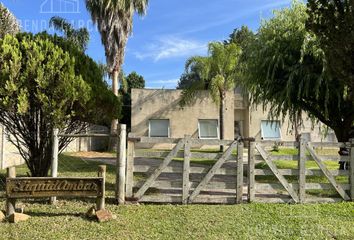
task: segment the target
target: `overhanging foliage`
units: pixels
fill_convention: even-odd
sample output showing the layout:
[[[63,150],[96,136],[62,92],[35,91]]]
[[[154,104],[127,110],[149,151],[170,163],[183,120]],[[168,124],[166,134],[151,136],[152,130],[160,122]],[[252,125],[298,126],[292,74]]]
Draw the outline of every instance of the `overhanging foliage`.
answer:
[[[295,122],[295,117],[299,111],[304,110],[311,116],[315,117],[334,130],[339,141],[347,141],[349,131],[354,119],[353,108],[354,110],[353,100],[347,97],[348,86],[336,76],[330,74],[328,62],[320,41],[317,36],[308,32],[305,26],[308,16],[306,12],[306,5],[295,1],[290,9],[284,9],[280,11],[275,11],[274,17],[269,20],[263,22],[255,38],[244,51],[245,67],[243,71],[243,83],[250,92],[254,103],[270,106],[271,116],[284,116],[290,113],[291,120]]]

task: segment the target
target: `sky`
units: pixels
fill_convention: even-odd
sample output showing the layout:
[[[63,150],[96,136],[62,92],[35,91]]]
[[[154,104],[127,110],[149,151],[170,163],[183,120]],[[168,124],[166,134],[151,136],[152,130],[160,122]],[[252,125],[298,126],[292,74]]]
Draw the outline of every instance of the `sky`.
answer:
[[[256,32],[262,20],[267,19],[272,16],[272,11],[289,6],[292,0],[149,0],[149,5],[146,17],[135,16],[133,33],[128,42],[126,49],[126,54],[123,69],[126,74],[135,71],[146,79],[146,88],[160,88],[171,89],[175,88],[180,77],[184,70],[185,63],[188,58],[195,55],[206,55],[208,43],[214,41],[224,41],[235,28],[240,28],[243,24]],[[99,33],[93,24],[89,14],[86,9],[84,0],[0,0],[4,5],[9,8],[20,22],[23,31],[36,33],[46,30],[53,33],[49,26],[49,19],[53,16],[64,17],[76,27],[86,27],[90,33],[90,42],[86,53],[98,62],[105,63],[105,56]]]

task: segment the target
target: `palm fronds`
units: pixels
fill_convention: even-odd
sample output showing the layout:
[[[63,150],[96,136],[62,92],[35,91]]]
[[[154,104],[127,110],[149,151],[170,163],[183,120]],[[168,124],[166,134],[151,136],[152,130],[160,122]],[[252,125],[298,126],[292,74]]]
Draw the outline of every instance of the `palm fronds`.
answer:
[[[55,28],[55,30],[60,31],[64,34],[65,38],[74,43],[81,51],[85,51],[89,42],[90,36],[88,31],[86,28],[74,29],[73,25],[66,20],[66,19],[56,16],[55,16],[50,19],[50,26]]]

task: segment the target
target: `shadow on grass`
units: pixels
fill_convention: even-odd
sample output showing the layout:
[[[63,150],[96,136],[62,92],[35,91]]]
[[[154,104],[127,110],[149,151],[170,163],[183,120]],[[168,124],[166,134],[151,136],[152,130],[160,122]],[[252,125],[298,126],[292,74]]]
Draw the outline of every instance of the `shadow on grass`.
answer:
[[[45,212],[41,212],[30,211],[26,212],[26,214],[32,217],[47,217],[51,218],[58,217],[74,217],[79,218],[85,221],[92,222],[97,222],[97,219],[93,217],[88,217],[84,212],[82,213],[61,213]]]
[[[68,172],[81,173],[90,174],[92,173],[97,176],[98,168],[101,165],[106,165],[108,175],[109,174],[115,174],[115,166],[113,165],[108,165],[98,161],[91,160],[87,160],[82,158],[61,154],[59,157],[59,164],[58,168],[59,172]]]
[[[84,213],[61,213],[45,212],[27,211],[26,210],[26,214],[32,217],[56,217],[67,216],[80,217],[84,219],[88,219],[85,215]]]

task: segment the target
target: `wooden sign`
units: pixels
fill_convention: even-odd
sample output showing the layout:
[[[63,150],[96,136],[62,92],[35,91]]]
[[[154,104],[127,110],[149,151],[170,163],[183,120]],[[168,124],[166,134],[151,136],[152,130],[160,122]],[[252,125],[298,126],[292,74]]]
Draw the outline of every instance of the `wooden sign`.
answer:
[[[91,197],[89,196],[103,197],[104,191],[104,181],[102,177],[94,178],[54,178],[50,177],[42,178],[32,178],[25,177],[21,178],[6,178],[6,190],[7,198],[35,198],[52,197],[56,196],[61,197]]]
[[[70,177],[72,178],[44,177],[23,177],[16,178],[16,172],[14,167],[8,169],[8,177],[6,180],[6,213],[7,217],[14,216],[15,212],[16,199],[21,198],[46,198],[50,197],[53,204],[56,202],[56,197],[97,197],[95,210],[99,211],[105,209],[105,189],[106,167],[105,165],[100,165],[98,171],[98,177],[92,178],[78,178]]]

